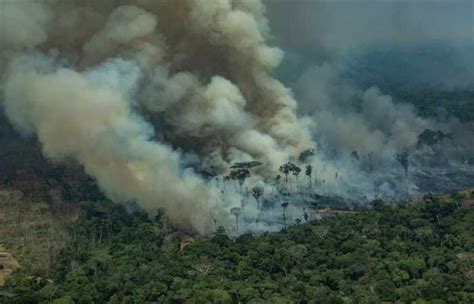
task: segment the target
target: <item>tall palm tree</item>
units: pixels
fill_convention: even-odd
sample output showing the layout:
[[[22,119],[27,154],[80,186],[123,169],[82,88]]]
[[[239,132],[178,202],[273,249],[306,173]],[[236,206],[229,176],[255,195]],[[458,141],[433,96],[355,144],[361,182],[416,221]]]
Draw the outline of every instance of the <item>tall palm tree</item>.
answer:
[[[256,222],[258,223],[260,215],[260,198],[263,194],[263,187],[259,186],[254,186],[256,187],[253,187],[251,191],[252,191],[252,195],[253,195],[257,202],[257,217]]]

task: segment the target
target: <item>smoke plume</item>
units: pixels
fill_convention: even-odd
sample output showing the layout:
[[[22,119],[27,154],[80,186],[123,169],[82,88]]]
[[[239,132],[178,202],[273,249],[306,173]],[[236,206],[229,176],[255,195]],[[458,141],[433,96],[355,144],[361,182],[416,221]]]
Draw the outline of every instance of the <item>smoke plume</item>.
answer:
[[[55,161],[78,161],[109,198],[118,203],[135,202],[150,213],[164,207],[176,224],[209,234],[217,225],[232,226],[237,207],[242,207],[242,217],[260,217],[260,203],[279,207],[287,192],[296,189],[295,201],[307,199],[312,194],[297,183],[299,171],[295,171],[296,187],[275,178],[280,165],[290,160],[304,166],[298,159],[301,152],[314,148],[316,153],[305,161],[314,167],[313,180],[321,192],[367,200],[375,197],[372,192],[374,183],[391,196],[398,197],[401,190],[389,183],[377,183],[399,175],[400,169],[392,156],[402,151],[413,151],[420,132],[428,128],[438,129],[444,126],[433,119],[418,117],[414,108],[407,103],[399,103],[376,87],[361,88],[344,78],[338,59],[313,65],[295,78],[293,89],[300,102],[299,108],[291,90],[273,76],[283,59],[283,51],[269,43],[273,39],[263,3],[259,0],[118,0],[93,1],[30,0],[16,1],[0,0],[1,18],[0,34],[1,40],[0,68],[2,103],[8,118],[20,133],[37,138],[46,157]],[[312,18],[316,25],[302,27],[316,31],[305,35],[311,41],[300,41],[302,20],[298,20],[285,32],[289,23],[285,20],[283,30],[277,20],[300,6],[290,2],[269,2],[271,15],[284,45],[292,47],[310,44],[314,52],[321,54],[331,48],[342,49],[359,41],[369,44],[375,40],[416,41],[411,30],[392,32],[382,29],[378,32],[365,31],[376,26],[356,26],[334,17],[339,6],[312,4],[321,18]],[[226,179],[233,164],[258,160],[263,166],[252,169],[252,176],[239,180]],[[256,205],[249,189],[259,185],[264,193]],[[270,220],[246,230],[275,230]],[[267,211],[267,217],[280,218],[279,208]],[[352,37],[337,34],[348,28],[357,29]],[[301,208],[290,206],[287,211],[301,217]],[[459,39],[449,34],[459,31],[443,28],[442,35]],[[428,38],[440,32],[435,28],[423,32]],[[385,20],[384,14],[373,13],[377,20]],[[357,9],[361,16],[354,19],[371,21]]]
[[[40,1],[2,1],[2,49],[1,60],[3,102],[8,118],[22,134],[37,136],[46,157],[58,161],[72,159],[81,163],[87,173],[95,178],[106,195],[116,202],[136,201],[145,209],[151,212],[163,206],[176,222],[206,233],[208,205],[220,193],[215,187],[206,183],[190,168],[186,168],[186,159],[197,159],[197,169],[211,170],[215,174],[225,174],[232,163],[243,160],[259,160],[270,173],[281,163],[312,146],[308,126],[296,116],[296,103],[289,90],[270,75],[282,59],[282,51],[266,44],[268,28],[263,5],[258,1],[191,1]]]

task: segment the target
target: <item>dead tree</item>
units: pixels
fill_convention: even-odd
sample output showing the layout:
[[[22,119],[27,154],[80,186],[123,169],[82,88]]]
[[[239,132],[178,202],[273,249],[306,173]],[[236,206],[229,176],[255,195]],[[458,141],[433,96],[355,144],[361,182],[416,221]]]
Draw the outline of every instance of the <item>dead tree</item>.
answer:
[[[409,200],[408,180],[408,176],[409,160],[408,161],[409,156],[410,156],[408,152],[402,152],[404,153],[399,153],[395,155],[395,159],[400,163],[404,170],[405,176],[405,189],[406,199]]]
[[[241,209],[237,207],[235,207],[231,209],[231,215],[232,213],[235,217],[236,225],[236,229],[237,235],[239,234],[239,230],[238,221],[241,213]]]
[[[309,182],[309,187],[311,190],[312,186],[312,172],[313,168],[312,165],[308,164],[306,167],[305,171],[305,175],[308,176]]]

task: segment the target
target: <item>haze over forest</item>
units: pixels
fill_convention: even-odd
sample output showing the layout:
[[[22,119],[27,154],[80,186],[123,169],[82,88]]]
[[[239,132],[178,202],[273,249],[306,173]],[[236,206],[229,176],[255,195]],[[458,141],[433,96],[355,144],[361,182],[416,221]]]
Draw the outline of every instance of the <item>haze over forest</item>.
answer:
[[[0,263],[0,285],[5,275],[11,276],[0,296],[14,303],[86,303],[203,302],[222,297],[222,303],[258,302],[272,295],[280,302],[310,303],[319,294],[324,295],[322,303],[371,303],[388,302],[468,303],[472,297],[472,286],[455,282],[472,274],[464,262],[447,257],[472,252],[472,230],[465,225],[472,217],[471,203],[474,179],[474,2],[470,0],[437,1],[221,0],[17,0],[0,0],[0,225],[0,252],[8,261]],[[108,274],[126,275],[138,256],[158,267],[152,255],[163,254],[159,262],[173,269],[172,279],[156,268],[145,270],[151,285],[131,295],[121,294]],[[295,289],[277,292],[275,285],[240,293],[228,286],[221,290],[214,285],[218,278],[246,285],[246,274],[258,285],[271,280]],[[376,262],[387,262],[387,277],[377,278],[377,266],[361,263],[361,255],[347,239],[368,240],[367,252]],[[264,256],[281,252],[281,267],[266,260],[258,264],[240,263],[257,251]],[[200,259],[193,273],[170,266],[173,255],[181,259]],[[90,290],[105,288],[104,296],[75,294],[86,286],[79,281],[72,285],[75,276],[90,279]],[[435,287],[448,280],[455,281],[444,296],[423,285],[436,281]],[[445,252],[437,263],[427,258],[436,250]],[[376,229],[378,219],[385,232],[372,234],[366,231]],[[142,284],[135,276],[125,291]],[[131,247],[122,247],[132,235],[136,239]],[[325,275],[310,277],[308,267]],[[390,288],[375,287],[379,278]],[[31,283],[27,297],[18,295]],[[388,218],[391,213],[397,216],[399,226]],[[279,248],[289,241],[288,251],[280,252]],[[331,231],[328,240],[318,229]],[[443,221],[459,223],[447,229]],[[404,228],[419,231],[410,237]],[[29,276],[38,276],[36,284],[27,280]],[[205,285],[190,287],[194,279]],[[393,256],[383,256],[382,251],[395,252]],[[352,255],[349,261],[342,261],[344,254]],[[211,248],[221,255],[212,257]],[[348,265],[363,265],[361,270]]]

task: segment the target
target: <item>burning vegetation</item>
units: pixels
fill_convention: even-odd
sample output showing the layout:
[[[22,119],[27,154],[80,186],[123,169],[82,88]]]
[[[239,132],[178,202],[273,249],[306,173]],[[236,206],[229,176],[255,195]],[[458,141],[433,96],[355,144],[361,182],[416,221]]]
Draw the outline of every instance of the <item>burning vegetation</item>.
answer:
[[[1,1],[0,106],[0,285],[9,276],[0,292],[1,303],[380,303],[473,303],[472,270],[472,190],[440,197],[436,195],[474,187],[473,69],[474,47],[461,47],[411,46],[421,32],[453,39],[469,31],[449,28],[463,18],[440,23],[449,13],[438,0],[431,9],[412,10],[411,4],[388,4],[397,13],[387,16],[384,3],[366,6],[370,19],[350,4],[315,1],[205,0],[100,0],[54,1]],[[408,27],[396,32],[385,28],[388,19]],[[328,29],[309,43],[301,33]],[[364,24],[352,24],[350,37],[337,36],[353,19]],[[419,62],[429,72],[404,74]],[[426,12],[443,12],[426,27]],[[387,37],[398,38],[399,50],[385,41]],[[416,31],[408,30],[413,16],[417,16]],[[364,21],[376,22],[381,17],[381,26],[367,26]],[[288,14],[297,12],[298,16],[289,25]],[[337,16],[344,6],[342,17],[327,21],[327,16]],[[383,42],[373,45],[369,32]],[[450,59],[444,70],[435,64]],[[428,66],[419,54],[434,61]],[[277,44],[288,50],[286,58]]]

